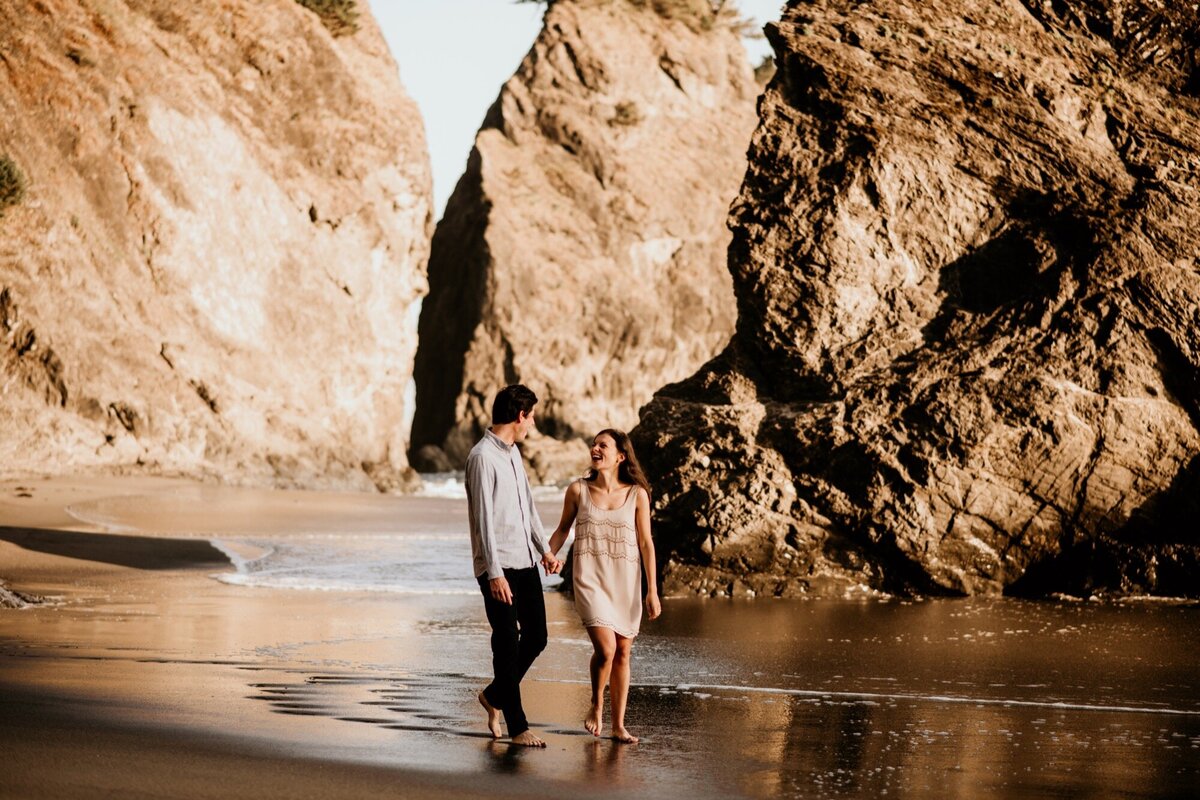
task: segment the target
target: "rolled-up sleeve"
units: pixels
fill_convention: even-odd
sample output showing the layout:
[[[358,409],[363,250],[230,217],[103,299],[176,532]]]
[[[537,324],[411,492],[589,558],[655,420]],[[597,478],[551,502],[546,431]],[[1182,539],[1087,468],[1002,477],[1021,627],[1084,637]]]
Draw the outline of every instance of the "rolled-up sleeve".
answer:
[[[504,576],[497,552],[493,503],[493,496],[496,477],[493,465],[485,458],[473,454],[467,459],[465,479],[467,489],[470,533],[474,555],[484,562],[489,580]]]

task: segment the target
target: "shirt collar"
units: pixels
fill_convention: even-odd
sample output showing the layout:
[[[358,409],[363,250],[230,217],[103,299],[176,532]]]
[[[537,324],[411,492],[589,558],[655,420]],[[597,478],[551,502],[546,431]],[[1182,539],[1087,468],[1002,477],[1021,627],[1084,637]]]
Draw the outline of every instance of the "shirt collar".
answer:
[[[484,438],[490,441],[495,445],[507,453],[511,451],[514,445],[510,445],[494,433],[489,429],[486,429]]]

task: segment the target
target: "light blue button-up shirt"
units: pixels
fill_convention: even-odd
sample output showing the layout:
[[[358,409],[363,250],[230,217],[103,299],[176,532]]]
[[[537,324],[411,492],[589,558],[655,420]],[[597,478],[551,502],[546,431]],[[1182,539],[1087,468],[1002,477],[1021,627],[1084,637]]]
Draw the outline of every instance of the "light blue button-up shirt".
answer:
[[[502,577],[504,568],[527,568],[538,564],[542,555],[549,550],[548,541],[534,505],[531,486],[518,448],[507,443],[489,430],[470,452],[466,464],[466,481],[470,535],[476,577],[486,574],[489,579]]]

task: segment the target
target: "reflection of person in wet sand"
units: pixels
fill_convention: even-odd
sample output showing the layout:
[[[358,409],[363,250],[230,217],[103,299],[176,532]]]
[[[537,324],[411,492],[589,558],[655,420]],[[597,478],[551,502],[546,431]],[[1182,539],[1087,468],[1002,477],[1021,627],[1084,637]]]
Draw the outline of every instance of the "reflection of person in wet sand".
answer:
[[[608,428],[595,435],[591,451],[592,468],[586,476],[570,485],[566,493],[562,518],[550,541],[550,552],[557,552],[567,538],[572,522],[576,529],[573,557],[573,585],[576,607],[595,649],[591,661],[591,708],[584,727],[595,736],[601,735],[604,689],[608,684],[612,711],[612,737],[620,742],[635,743],[639,740],[625,728],[624,719],[630,682],[630,662],[632,642],[639,632],[643,603],[641,593],[643,569],[646,580],[645,612],[652,621],[662,612],[655,579],[655,553],[650,530],[649,487],[626,433]]]
[[[530,731],[521,701],[520,681],[548,641],[542,585],[537,568],[539,560],[548,573],[558,572],[562,567],[548,547],[545,534],[533,503],[532,492],[516,442],[523,441],[534,424],[535,393],[520,384],[503,388],[493,401],[492,426],[469,454],[466,466],[469,523],[475,573],[484,597],[486,615],[491,626],[494,680],[477,695],[488,716],[488,726],[494,738],[501,737],[500,716],[502,711],[513,744],[544,748],[545,742]]]

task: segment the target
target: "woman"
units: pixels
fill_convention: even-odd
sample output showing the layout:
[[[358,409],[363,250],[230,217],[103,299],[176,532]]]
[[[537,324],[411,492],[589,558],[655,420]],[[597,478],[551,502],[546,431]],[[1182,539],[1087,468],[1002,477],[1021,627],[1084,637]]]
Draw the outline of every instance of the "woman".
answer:
[[[595,649],[590,664],[592,694],[590,711],[584,725],[595,737],[601,734],[604,686],[609,685],[612,710],[612,737],[620,742],[635,743],[639,740],[623,726],[629,686],[631,645],[639,630],[643,606],[641,595],[643,568],[646,579],[645,612],[652,621],[662,613],[655,578],[655,554],[651,536],[648,485],[626,433],[607,428],[595,436],[591,450],[592,467],[587,476],[570,484],[566,493],[562,518],[550,541],[550,551],[555,553],[563,546],[573,522],[577,533],[573,549],[573,583],[576,606]]]

